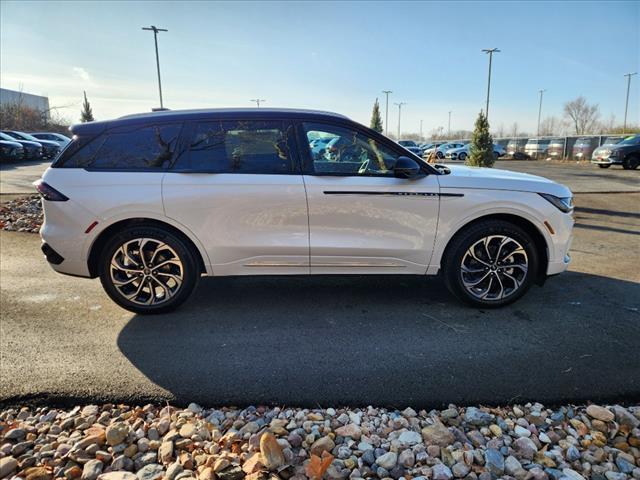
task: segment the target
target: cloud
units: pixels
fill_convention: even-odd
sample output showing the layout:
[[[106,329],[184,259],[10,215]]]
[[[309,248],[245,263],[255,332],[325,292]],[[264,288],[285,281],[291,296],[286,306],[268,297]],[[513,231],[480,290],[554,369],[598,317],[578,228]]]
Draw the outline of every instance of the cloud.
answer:
[[[90,76],[89,74],[84,68],[80,67],[73,67],[73,70],[74,74],[80,78],[85,81],[89,81],[91,77]]]

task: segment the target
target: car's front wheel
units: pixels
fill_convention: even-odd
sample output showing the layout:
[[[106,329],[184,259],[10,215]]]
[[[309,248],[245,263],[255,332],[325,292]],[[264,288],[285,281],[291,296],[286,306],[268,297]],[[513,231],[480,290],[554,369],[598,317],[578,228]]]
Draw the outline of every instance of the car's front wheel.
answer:
[[[631,155],[624,160],[623,164],[623,168],[627,170],[632,170],[637,169],[640,164],[640,156],[632,155]]]
[[[175,309],[187,299],[196,285],[199,275],[198,263],[195,254],[189,244],[177,235],[164,228],[153,226],[128,227],[112,237],[104,247],[100,261],[100,277],[103,287],[112,300],[127,310],[141,314],[163,313]]]
[[[508,304],[523,296],[534,281],[538,270],[538,254],[533,240],[527,232],[512,223],[500,220],[489,220],[470,226],[456,235],[447,249],[443,263],[443,273],[445,282],[449,290],[458,298],[473,305],[483,307],[496,307]]]

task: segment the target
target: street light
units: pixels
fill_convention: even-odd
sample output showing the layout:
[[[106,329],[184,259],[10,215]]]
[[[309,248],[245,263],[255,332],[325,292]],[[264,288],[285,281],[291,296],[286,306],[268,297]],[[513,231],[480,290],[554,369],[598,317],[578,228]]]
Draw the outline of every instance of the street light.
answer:
[[[541,114],[542,104],[543,94],[546,90],[547,89],[543,89],[539,90],[540,97],[539,102],[538,122],[537,125],[537,137],[540,137],[540,128]]]
[[[260,103],[263,103],[267,101],[264,99],[252,99],[249,101],[254,102],[257,104],[257,108],[261,107],[260,106]]]
[[[420,141],[424,140],[423,139],[423,121],[421,118],[420,123]]]
[[[623,129],[623,133],[626,133],[627,116],[630,86],[631,76],[639,74],[636,72],[632,73],[629,73],[624,75],[628,80],[626,98],[625,107],[625,111]]]
[[[161,109],[164,109],[163,104],[162,90],[161,83],[160,69],[159,60],[158,47],[157,36],[158,32],[166,32],[169,30],[156,27],[152,25],[151,27],[142,27],[143,30],[152,31],[154,32],[155,53],[156,55],[157,71],[159,88],[160,106]]]
[[[399,110],[398,117],[398,132],[397,141],[400,141],[401,115],[401,110],[402,106],[406,104],[406,102],[401,102],[397,103],[394,103],[394,105],[397,105]]]
[[[495,47],[491,49],[484,49],[481,51],[489,54],[489,66],[488,81],[487,94],[486,103],[485,116],[488,122],[489,101],[490,95],[491,70],[492,68],[492,57],[493,53],[497,53],[501,51]]]
[[[451,115],[452,111],[449,111],[448,114],[448,134],[449,140],[451,137]]]
[[[382,93],[384,93],[386,97],[385,117],[385,136],[388,136],[388,112],[389,98],[389,94],[393,92],[391,91],[382,91]]]

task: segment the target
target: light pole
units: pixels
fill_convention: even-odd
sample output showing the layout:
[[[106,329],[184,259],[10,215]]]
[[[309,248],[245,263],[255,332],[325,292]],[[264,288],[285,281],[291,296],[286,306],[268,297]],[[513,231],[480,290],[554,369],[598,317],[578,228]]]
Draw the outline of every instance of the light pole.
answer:
[[[406,104],[406,102],[401,102],[397,103],[394,103],[394,105],[397,105],[399,110],[398,111],[398,132],[397,141],[400,141],[401,123],[401,112],[402,106]]]
[[[627,116],[628,108],[629,94],[630,90],[630,86],[631,76],[639,74],[636,72],[632,73],[629,73],[624,75],[628,80],[627,85],[627,89],[625,107],[625,111],[623,129],[623,133],[626,133]]]
[[[451,115],[452,111],[449,111],[448,114],[448,136],[450,140],[451,134]]]
[[[142,27],[143,30],[152,31],[154,32],[155,52],[156,56],[157,70],[159,89],[160,104],[160,108],[163,109],[163,100],[162,93],[161,80],[159,60],[158,46],[157,37],[158,32],[166,32],[169,30],[156,27],[152,25],[151,27]]]
[[[260,103],[263,103],[267,101],[264,99],[252,99],[249,101],[257,103],[256,104],[258,109],[260,107]]]
[[[388,112],[389,98],[389,94],[393,92],[391,91],[382,91],[382,93],[384,93],[386,97],[385,117],[385,136],[388,136]]]
[[[420,123],[420,141],[424,140],[423,139],[423,121],[421,118]]]
[[[543,89],[539,90],[539,92],[540,96],[539,101],[539,110],[538,114],[537,131],[537,137],[540,137],[540,128],[541,114],[542,104],[543,94],[546,90],[547,89]]]
[[[486,103],[485,116],[488,122],[489,101],[490,95],[491,70],[492,68],[492,57],[493,53],[501,52],[496,47],[491,49],[484,49],[481,51],[489,54],[489,68],[488,79],[487,94]]]

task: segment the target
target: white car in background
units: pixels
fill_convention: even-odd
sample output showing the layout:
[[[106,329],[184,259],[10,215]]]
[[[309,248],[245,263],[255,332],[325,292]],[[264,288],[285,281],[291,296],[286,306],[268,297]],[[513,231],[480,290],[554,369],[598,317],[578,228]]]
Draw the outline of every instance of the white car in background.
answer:
[[[43,202],[42,250],[53,269],[61,273],[90,278],[99,277],[107,294],[122,307],[141,314],[167,312],[187,300],[201,276],[381,274],[441,275],[450,291],[463,301],[482,308],[503,306],[521,297],[530,286],[567,269],[572,232],[572,192],[566,187],[541,177],[495,169],[429,165],[390,139],[341,115],[325,112],[258,108],[154,112],[73,126],[74,140],[35,183]],[[315,139],[335,137],[324,153],[314,151]]]
[[[470,143],[461,147],[448,150],[445,155],[445,159],[453,161],[457,160],[464,162],[469,154],[471,144]],[[502,156],[506,153],[504,147],[498,144],[494,144],[494,155],[497,159]]]

